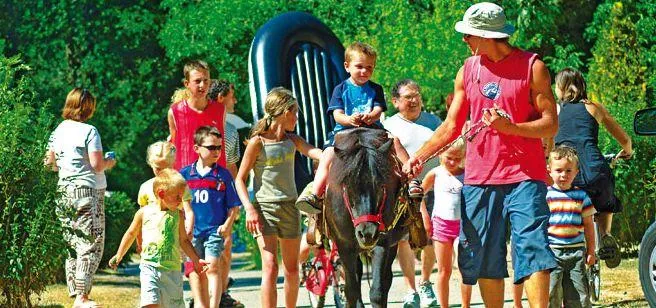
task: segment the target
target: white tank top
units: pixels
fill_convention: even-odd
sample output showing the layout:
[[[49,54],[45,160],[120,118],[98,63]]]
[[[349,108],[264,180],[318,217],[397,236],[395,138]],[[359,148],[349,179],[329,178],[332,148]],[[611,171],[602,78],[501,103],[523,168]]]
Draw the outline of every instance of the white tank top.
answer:
[[[443,166],[439,166],[434,169],[435,171],[434,191],[435,197],[433,210],[431,215],[432,217],[436,216],[445,220],[460,220],[461,216],[462,192],[464,173],[460,175],[456,176],[451,175]]]

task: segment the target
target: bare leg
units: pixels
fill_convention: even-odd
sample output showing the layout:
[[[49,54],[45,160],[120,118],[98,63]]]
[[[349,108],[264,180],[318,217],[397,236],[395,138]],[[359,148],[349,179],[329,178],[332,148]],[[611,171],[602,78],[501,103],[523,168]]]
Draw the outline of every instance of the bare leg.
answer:
[[[403,146],[400,141],[397,137],[393,137],[393,142],[395,153],[397,157],[403,163],[404,163],[409,159],[409,155],[406,150]]]
[[[303,263],[307,261],[311,250],[311,245],[307,244],[306,237],[307,233],[303,233],[302,238],[301,236],[299,255],[298,254],[299,263]]]
[[[221,256],[215,257],[207,256],[207,260],[210,264],[208,269],[206,273],[207,278],[207,282],[209,294],[209,303],[210,308],[218,308],[219,306],[223,288],[222,285],[223,285],[222,276],[220,270]]]
[[[513,287],[513,302],[514,308],[523,308],[522,302],[523,290],[523,283],[519,284],[514,284]]]
[[[452,273],[452,263],[453,247],[451,242],[446,242],[434,241],[434,251],[437,258],[437,267],[438,271],[437,278],[437,289],[439,301],[441,307],[448,307],[449,303],[449,280]]]
[[[232,236],[226,238],[226,240],[224,245],[225,249],[221,257],[219,265],[219,271],[221,275],[222,281],[222,293],[226,292],[228,288],[229,273],[231,268],[231,262],[232,256],[231,252],[232,244]]]
[[[206,273],[200,274],[193,271],[189,275],[189,283],[191,288],[192,294],[194,301],[194,307],[204,308],[209,307],[210,297],[209,299],[208,284]]]
[[[323,152],[320,159],[319,164],[317,168],[312,189],[313,194],[320,197],[324,195],[325,188],[328,177],[331,164],[334,158],[334,147],[327,147]]]
[[[504,279],[487,279],[479,278],[478,281],[480,290],[485,306],[489,308],[499,308],[503,307],[504,295]],[[548,279],[547,281],[547,292],[548,290]],[[549,277],[547,274],[547,279]]]
[[[422,282],[430,281],[430,276],[434,267],[436,260],[436,255],[434,249],[433,251],[433,246],[429,245],[422,248],[421,259],[422,263],[422,267],[421,272]]]
[[[261,294],[261,307],[272,308],[277,306],[277,292],[276,285],[279,267],[277,258],[278,240],[276,236],[270,235],[258,236],[257,240],[261,255],[262,261],[262,271]]]
[[[296,238],[294,239],[279,239],[282,253],[282,257],[284,273],[284,281],[285,303],[287,308],[296,307],[300,283],[299,270],[299,250],[300,238]]]
[[[550,275],[549,271],[545,270],[531,274],[524,282],[529,303],[529,307],[536,308],[548,307],[549,299],[549,295]]]
[[[613,217],[613,213],[609,212],[600,212],[598,216],[597,223],[599,227],[600,237],[600,238],[604,236],[603,235],[612,233],[611,232],[612,222]]]
[[[469,308],[471,303],[472,287],[471,285],[467,285],[463,283],[460,284],[461,288],[461,300],[462,302],[461,307],[465,308]]]
[[[397,254],[399,265],[402,271],[403,276],[407,287],[414,292],[416,292],[415,277],[415,272],[414,268],[415,262],[415,257],[413,252],[407,240],[401,240],[398,244]]]

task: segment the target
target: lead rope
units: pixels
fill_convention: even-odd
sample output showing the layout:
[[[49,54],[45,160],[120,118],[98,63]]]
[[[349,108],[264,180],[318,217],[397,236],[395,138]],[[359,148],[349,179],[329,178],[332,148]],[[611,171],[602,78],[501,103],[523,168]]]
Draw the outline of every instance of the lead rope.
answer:
[[[422,166],[426,161],[428,161],[432,159],[441,154],[449,148],[459,139],[463,139],[463,140],[471,142],[484,128],[489,127],[481,120],[473,124],[464,132],[455,139],[446,145],[441,148],[426,159],[421,162]],[[511,120],[510,115],[503,110],[499,108],[489,108],[494,110],[502,117]],[[474,130],[472,134],[468,136],[466,135],[473,130]],[[484,112],[487,109],[483,109]]]

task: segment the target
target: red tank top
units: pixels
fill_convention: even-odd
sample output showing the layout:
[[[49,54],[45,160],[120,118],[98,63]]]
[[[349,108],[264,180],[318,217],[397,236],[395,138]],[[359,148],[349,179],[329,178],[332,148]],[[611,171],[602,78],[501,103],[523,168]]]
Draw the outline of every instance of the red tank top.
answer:
[[[470,118],[473,124],[477,122],[482,118],[482,108],[492,108],[495,104],[508,113],[513,123],[522,123],[536,119],[539,115],[530,101],[530,83],[532,66],[538,55],[516,49],[504,59],[496,63],[491,61],[485,56],[472,56],[465,61],[463,78],[466,96],[470,111]],[[528,138],[503,134],[493,129],[486,128],[467,145],[465,177],[465,183],[472,185],[491,185],[515,183],[531,179],[535,180],[546,181],[545,162],[540,138]]]
[[[176,135],[173,143],[176,148],[176,157],[174,167],[177,171],[194,162],[198,159],[198,155],[193,151],[194,141],[194,132],[198,127],[208,125],[216,127],[224,137],[225,110],[225,106],[213,100],[209,101],[207,107],[201,112],[197,112],[189,107],[185,99],[171,106],[176,128]],[[219,166],[226,167],[225,144],[225,138],[222,138],[222,154],[218,160]]]

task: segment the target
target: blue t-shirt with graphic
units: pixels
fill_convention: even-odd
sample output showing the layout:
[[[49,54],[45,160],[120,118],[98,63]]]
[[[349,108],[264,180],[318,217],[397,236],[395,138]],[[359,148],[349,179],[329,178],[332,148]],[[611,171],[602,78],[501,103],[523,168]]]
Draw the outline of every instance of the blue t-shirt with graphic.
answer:
[[[204,175],[200,175],[195,167],[198,162],[192,164],[181,169],[180,172],[185,179],[191,191],[192,199],[191,204],[194,215],[194,225],[193,236],[196,238],[203,238],[218,230],[218,227],[225,223],[228,212],[232,207],[241,206],[241,202],[237,194],[234,184],[234,180],[228,170],[216,164],[214,164],[209,172]]]
[[[371,112],[374,106],[378,106],[382,108],[383,112],[387,110],[383,88],[379,85],[371,81],[369,81],[361,86],[356,85],[349,78],[336,86],[329,104],[327,112],[331,117],[334,110],[339,109],[343,110],[345,114],[349,116],[357,113],[364,114]],[[350,127],[336,123],[335,127],[333,131],[337,132]],[[378,120],[376,124],[382,126]]]

